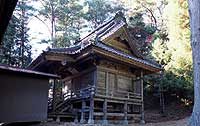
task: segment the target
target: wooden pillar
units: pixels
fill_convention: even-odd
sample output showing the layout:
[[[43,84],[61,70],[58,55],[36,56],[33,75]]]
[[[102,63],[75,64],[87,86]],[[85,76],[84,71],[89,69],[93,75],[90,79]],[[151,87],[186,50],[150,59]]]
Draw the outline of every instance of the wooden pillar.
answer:
[[[89,115],[88,124],[94,124],[94,114],[93,116],[94,108],[94,101],[93,96],[91,96],[90,101]]]
[[[72,112],[75,116],[74,123],[78,123],[78,114],[76,110],[74,109],[73,102],[70,107],[72,108],[70,108]]]
[[[125,101],[124,106],[124,122],[123,123],[124,125],[128,125],[127,115],[128,107],[128,103],[129,102]]]
[[[144,116],[144,98],[143,89],[144,91],[143,86],[143,70],[141,70],[141,76],[140,74],[141,79],[140,77],[141,83],[141,92],[142,100],[141,113],[141,124],[144,124],[145,123]]]
[[[76,123],[78,123],[78,114],[79,113],[75,112],[75,116],[74,123],[78,124]]]
[[[107,99],[104,99],[103,108],[103,120],[102,124],[105,125],[109,124],[108,123],[107,118]]]
[[[93,83],[94,87],[97,87],[97,69],[95,69],[93,73]]]
[[[93,96],[95,95],[97,84],[97,69],[95,69],[95,71],[93,73],[93,86],[91,90],[90,102],[89,115],[88,124],[94,124],[94,113],[93,115],[94,111],[94,100]]]
[[[106,79],[105,86],[106,96],[110,95],[109,94],[109,82],[108,84],[109,80],[109,76],[107,71],[106,73],[106,77],[105,81]]]
[[[53,93],[52,106],[53,111],[55,111],[56,105],[56,94],[57,96],[56,91],[56,81],[57,80],[53,79]]]
[[[80,123],[83,124],[85,123],[85,111],[86,103],[84,99],[83,98],[82,103],[81,116],[81,118]]]

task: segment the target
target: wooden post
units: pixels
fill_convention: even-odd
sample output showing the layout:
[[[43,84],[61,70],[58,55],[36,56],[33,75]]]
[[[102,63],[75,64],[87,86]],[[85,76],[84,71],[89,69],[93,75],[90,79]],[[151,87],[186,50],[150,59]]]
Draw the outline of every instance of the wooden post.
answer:
[[[128,103],[129,102],[125,101],[124,106],[124,120],[123,124],[126,125],[128,125],[127,114],[128,109],[127,111],[128,108]]]
[[[56,105],[56,83],[54,78],[53,80],[53,98],[52,103],[53,111],[55,111]]]
[[[106,96],[108,96],[109,92],[109,86],[108,83],[109,85],[108,81],[109,82],[108,78],[109,80],[108,73],[107,71],[106,74],[106,79],[105,86]]]
[[[58,115],[56,118],[56,122],[60,122],[60,117]]]
[[[94,87],[97,87],[97,69],[95,69],[93,73],[93,83]]]
[[[103,116],[103,120],[102,124],[105,125],[109,124],[108,123],[107,118],[107,99],[104,99],[103,107],[103,111],[104,115]]]
[[[143,70],[141,70],[141,76],[140,74],[141,79],[140,77],[141,83],[141,92],[142,100],[141,113],[141,124],[145,124],[144,115],[144,100],[143,87]]]
[[[83,124],[85,123],[85,109],[86,103],[84,99],[83,98],[82,103],[81,116],[81,118],[80,123]]]
[[[77,125],[78,121],[78,114],[75,110],[75,116],[74,123],[76,123]]]
[[[74,109],[73,102],[70,107],[72,108],[70,108],[72,112],[72,114],[76,115],[75,116],[74,123],[78,123],[78,116],[77,111]]]
[[[93,97],[95,94],[95,89],[97,86],[97,71],[95,68],[95,71],[93,73],[93,85],[91,91],[91,93],[90,96],[91,94],[90,99],[90,106],[89,115],[88,124],[94,124],[94,113],[93,115],[94,111],[94,101]]]
[[[93,119],[94,115],[93,117],[94,107],[94,101],[93,96],[91,96],[90,101],[90,109],[89,107],[90,111],[89,109],[89,115],[88,124],[94,124],[94,117]]]

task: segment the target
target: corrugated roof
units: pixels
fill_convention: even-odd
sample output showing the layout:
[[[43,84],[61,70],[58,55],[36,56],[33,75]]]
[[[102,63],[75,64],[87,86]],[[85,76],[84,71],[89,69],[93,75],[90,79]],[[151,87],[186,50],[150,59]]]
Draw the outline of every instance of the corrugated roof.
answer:
[[[18,68],[9,66],[1,65],[0,66],[0,70],[8,71],[17,72],[29,74],[36,75],[44,76],[56,78],[59,78],[59,76],[57,75],[47,73],[35,71],[26,69]]]

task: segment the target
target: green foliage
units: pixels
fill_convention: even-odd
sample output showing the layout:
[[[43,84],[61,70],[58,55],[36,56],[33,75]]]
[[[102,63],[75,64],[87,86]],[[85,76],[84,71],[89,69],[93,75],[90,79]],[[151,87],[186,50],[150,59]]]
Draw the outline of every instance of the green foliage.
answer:
[[[1,58],[1,63],[15,66],[24,67],[28,65],[31,61],[31,46],[29,43],[29,36],[27,33],[29,29],[27,26],[28,19],[28,15],[27,13],[28,9],[30,9],[28,5],[22,0],[23,1],[19,1],[14,12],[14,14],[9,24],[6,32],[4,36],[3,41],[4,54]]]
[[[51,43],[53,47],[64,47],[69,46],[74,43],[74,42],[80,38],[80,34],[86,31],[90,31],[95,28],[109,17],[114,14],[118,11],[123,9],[121,6],[115,3],[110,2],[103,0],[87,0],[83,1],[83,3],[79,0],[36,0],[41,3],[42,3],[42,9],[38,10],[40,16],[44,17],[47,21],[51,22],[51,26],[48,25],[50,24],[45,24],[49,27],[51,34]],[[45,23],[44,20],[43,23]]]
[[[168,19],[166,25],[166,29],[167,35],[166,33],[162,34],[159,35],[157,40],[155,40],[153,44],[153,48],[151,52],[151,54],[159,63],[163,65],[164,69],[162,76],[162,77],[159,82],[155,80],[151,82],[159,86],[159,84],[163,86],[164,90],[167,94],[175,94],[177,97],[189,99],[191,102],[193,99],[193,95],[192,64],[191,49],[189,39],[190,34],[189,31],[187,7],[187,1],[183,0],[179,1],[172,0],[174,1],[168,1],[168,4],[163,14]]]
[[[83,14],[82,9],[84,8],[83,7],[79,2],[79,0],[42,0],[44,1],[38,0],[39,1],[42,3],[42,8],[39,10],[38,11],[40,16],[43,16],[47,21],[51,22],[51,26],[47,25],[49,24],[44,24],[51,30],[49,30],[51,34],[51,43],[53,47],[64,47],[68,46],[73,42],[80,36],[79,32],[81,25],[81,18]]]
[[[91,27],[94,28],[95,28],[99,25],[103,23],[103,22],[114,14],[119,11],[123,11],[124,9],[118,4],[120,3],[114,2],[114,3],[110,1],[104,0],[85,0],[85,3],[84,3],[87,8],[88,6],[88,10],[87,11],[84,15],[84,19],[85,19],[89,22],[91,23]]]
[[[180,98],[186,98],[192,100],[193,95],[192,72],[192,66],[191,49],[189,39],[190,34],[189,31],[189,20],[186,0],[165,0],[159,1],[147,0],[141,1],[137,0],[129,1],[121,0],[122,2],[129,11],[127,11],[128,17],[132,16],[129,21],[129,26],[137,30],[132,32],[134,36],[138,41],[140,50],[142,54],[157,61],[157,62],[163,66],[163,71],[161,75],[150,75],[147,80],[145,80],[146,87],[146,91],[159,94],[163,90],[165,94],[174,95],[174,94]],[[145,39],[148,35],[152,35],[151,43],[145,43]]]

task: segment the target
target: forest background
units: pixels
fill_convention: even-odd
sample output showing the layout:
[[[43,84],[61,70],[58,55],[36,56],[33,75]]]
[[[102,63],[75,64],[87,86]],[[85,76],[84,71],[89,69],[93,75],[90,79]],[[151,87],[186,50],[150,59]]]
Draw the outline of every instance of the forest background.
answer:
[[[112,17],[118,12],[120,11],[124,13],[128,26],[131,30],[132,37],[136,38],[138,43],[137,45],[140,52],[145,58],[157,61],[163,67],[163,71],[159,74],[147,76],[145,79],[145,96],[152,96],[159,100],[162,107],[168,102],[172,100],[177,100],[183,103],[187,106],[193,105],[192,61],[190,41],[190,36],[188,10],[188,5],[186,0],[142,0],[144,1],[136,0],[58,0],[19,0],[13,15],[3,39],[3,54],[0,59],[0,63],[24,68],[38,55],[34,54],[41,51],[40,47],[44,44],[52,48],[67,47],[73,45],[73,43],[81,39],[85,35],[95,29],[96,27]],[[34,37],[31,28],[39,29]],[[37,38],[37,36],[45,36],[45,38]],[[45,29],[41,29],[40,25],[46,28]],[[33,20],[38,20],[34,24]]]

